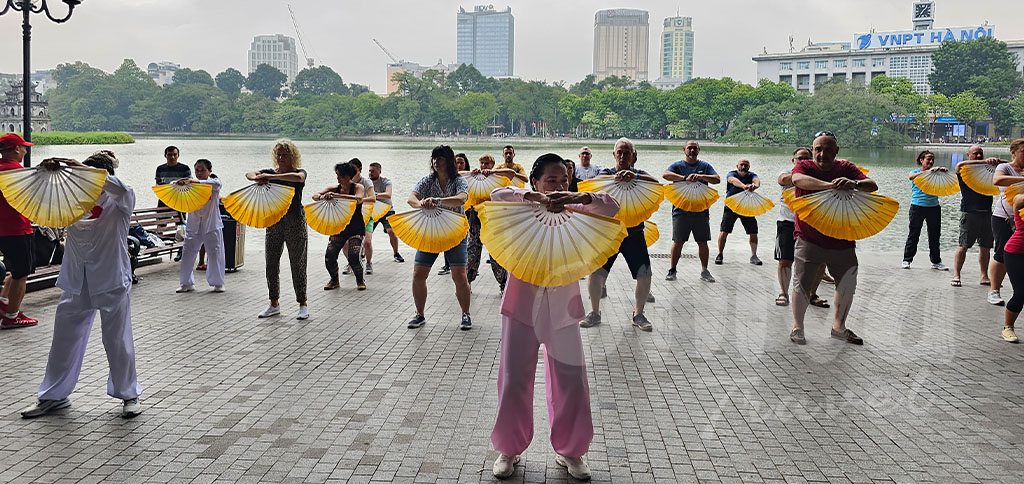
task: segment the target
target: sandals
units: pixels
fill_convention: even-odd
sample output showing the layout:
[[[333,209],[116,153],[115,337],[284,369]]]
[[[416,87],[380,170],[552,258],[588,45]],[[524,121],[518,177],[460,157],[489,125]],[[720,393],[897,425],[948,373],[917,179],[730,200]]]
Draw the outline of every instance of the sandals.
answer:
[[[950,281],[950,285],[953,287],[962,287],[962,283],[960,279],[954,279]]]
[[[775,303],[778,306],[788,306],[789,304],[789,300],[788,295],[784,293],[780,293],[778,297],[776,298]]]
[[[196,267],[196,270],[203,271],[204,271],[207,269],[207,265],[205,264],[201,264]]]
[[[830,304],[826,300],[821,298],[816,294],[811,296],[809,303],[814,306],[822,308],[829,308]]]

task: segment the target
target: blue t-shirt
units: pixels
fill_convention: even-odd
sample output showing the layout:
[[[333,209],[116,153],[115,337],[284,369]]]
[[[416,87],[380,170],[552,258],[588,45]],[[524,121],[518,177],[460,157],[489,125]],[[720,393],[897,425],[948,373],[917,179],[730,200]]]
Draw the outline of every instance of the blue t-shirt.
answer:
[[[618,171],[614,166],[613,167],[603,168],[598,172],[598,176],[607,175],[615,175]],[[631,227],[627,227],[627,232],[632,233],[638,231],[643,231],[645,225],[642,221],[641,223],[635,226]],[[650,176],[649,173],[641,169],[634,168],[627,169],[639,175]]]
[[[913,180],[911,180],[912,194],[911,204],[923,207],[935,207],[940,205],[937,196],[927,194],[917,187]],[[915,169],[910,172],[911,174],[916,173],[921,173],[922,169]]]
[[[732,170],[727,173],[726,180],[726,197],[742,192],[742,189],[728,182],[729,178],[734,177],[738,179],[741,183],[748,184],[752,184],[754,179],[758,177],[756,174],[748,171],[745,176],[740,176],[736,170]]]
[[[695,164],[690,164],[683,160],[672,163],[668,168],[668,171],[684,176],[692,174],[709,175],[719,175],[709,163],[699,160]],[[677,207],[673,206],[672,213],[674,215],[678,214],[699,213],[707,214],[708,210],[701,212],[687,212]],[[707,182],[699,181],[702,183],[707,184]]]

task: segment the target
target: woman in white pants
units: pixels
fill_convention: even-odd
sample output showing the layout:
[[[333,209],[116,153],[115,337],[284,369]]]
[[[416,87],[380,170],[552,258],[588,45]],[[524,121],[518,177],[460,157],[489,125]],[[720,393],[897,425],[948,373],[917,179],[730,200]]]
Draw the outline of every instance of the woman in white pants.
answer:
[[[68,228],[64,256],[56,284],[62,291],[55,313],[52,343],[44,378],[37,393],[38,403],[21,411],[22,418],[34,418],[71,405],[69,397],[77,383],[96,310],[100,312],[103,343],[109,365],[107,394],[123,401],[121,416],[130,419],[143,411],[138,398],[142,390],[137,380],[130,308],[131,272],[127,243],[129,222],[135,203],[135,195],[132,189],[113,175],[118,163],[110,151],[101,151],[85,160],[84,165],[105,169],[109,173],[101,195],[93,209]],[[43,161],[43,165],[56,170],[58,158]],[[58,159],[68,165],[83,166],[75,160]]]
[[[199,159],[194,166],[196,179],[186,178],[179,179],[174,183],[183,184],[199,183],[212,185],[212,192],[209,200],[203,207],[189,214],[186,224],[184,245],[181,252],[180,271],[180,286],[175,292],[180,293],[193,292],[195,283],[193,268],[200,248],[205,246],[208,260],[206,274],[207,281],[215,292],[224,292],[225,261],[223,235],[223,224],[219,209],[219,192],[222,185],[219,179],[211,173],[212,163],[206,159]]]

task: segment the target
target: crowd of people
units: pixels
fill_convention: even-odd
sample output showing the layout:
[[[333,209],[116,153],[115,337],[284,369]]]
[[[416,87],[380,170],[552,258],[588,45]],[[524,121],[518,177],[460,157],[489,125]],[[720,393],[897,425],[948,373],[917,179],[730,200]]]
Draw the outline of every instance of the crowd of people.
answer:
[[[601,300],[607,296],[606,278],[621,253],[635,284],[631,325],[642,331],[652,331],[654,324],[645,314],[653,277],[644,221],[627,227],[617,251],[587,279],[588,312],[578,282],[546,288],[522,281],[494,260],[487,260],[502,295],[497,419],[490,438],[500,455],[491,469],[497,478],[509,477],[533,436],[533,390],[539,347],[543,344],[552,442],[560,463],[576,478],[587,479],[591,473],[583,460],[593,436],[585,358],[580,330],[602,324]],[[437,258],[443,254],[442,274],[451,275],[461,313],[458,328],[471,330],[471,284],[478,278],[483,246],[480,213],[469,205],[467,176],[501,176],[508,181],[489,195],[492,201],[537,203],[556,213],[567,208],[613,218],[621,203],[605,192],[578,192],[576,183],[591,179],[719,184],[723,179],[711,164],[699,158],[700,145],[692,140],[683,147],[684,158],[670,165],[657,177],[637,166],[638,153],[632,141],[623,137],[613,145],[611,166],[598,167],[588,146],[579,149],[577,162],[549,152],[535,159],[528,170],[515,161],[514,146],[504,146],[501,163],[485,153],[473,167],[466,155],[443,145],[432,149],[428,171],[409,193],[407,202],[414,210],[439,208],[466,216],[469,232],[462,241],[442,253],[416,250],[410,281],[415,313],[404,325],[413,330],[426,324],[427,278]],[[45,159],[41,167],[55,171],[60,165],[97,167],[110,173],[96,207],[68,228],[66,251],[57,285],[62,292],[54,318],[54,338],[36,403],[21,413],[28,419],[71,405],[68,397],[76,384],[95,311],[100,312],[110,371],[107,393],[123,401],[122,415],[130,418],[141,413],[131,328],[130,292],[133,275],[127,242],[130,217],[135,203],[134,191],[114,175],[119,163],[111,152],[99,152],[82,162],[60,158]],[[792,308],[791,342],[806,345],[804,322],[808,306],[830,307],[816,292],[822,282],[835,283],[831,337],[859,346],[864,340],[846,326],[859,276],[855,242],[826,235],[798,217],[784,202],[779,204],[775,249],[780,292],[774,303]],[[999,196],[993,212],[992,197],[972,190],[959,175],[962,168],[977,164],[995,165],[994,185],[1005,187],[1024,181],[1024,138],[1011,144],[1012,162],[984,157],[981,146],[971,146],[966,160],[955,167],[962,193],[960,235],[951,284],[959,288],[967,250],[979,244],[980,284],[990,286],[989,303],[1004,304],[999,290],[1005,275],[1019,292],[1024,292],[1024,232],[1020,231],[1024,196]],[[362,176],[363,162],[356,158],[333,166],[336,182],[307,197],[313,201],[348,198],[358,207],[342,231],[330,236],[324,254],[329,279],[323,290],[336,290],[342,285],[341,275],[353,274],[357,290],[366,290],[366,275],[372,274],[372,233],[379,224],[388,235],[395,262],[405,262],[389,218],[395,215],[392,184],[379,163],[369,163],[368,176]],[[265,266],[269,305],[256,316],[266,318],[281,315],[280,260],[287,249],[298,320],[308,319],[307,284],[308,237],[303,192],[308,177],[297,145],[281,139],[272,146],[271,167],[244,174],[252,183],[281,185],[294,189],[286,213],[265,231]],[[195,292],[196,258],[214,292],[224,292],[225,253],[219,199],[222,183],[209,160],[199,158],[191,168],[178,162],[179,150],[171,145],[156,173],[156,184],[211,185],[212,196],[201,208],[185,215],[184,245],[181,251],[178,293]],[[837,135],[823,130],[808,146],[793,151],[792,166],[779,173],[776,183],[800,197],[824,190],[877,191],[879,186],[853,163],[837,158],[840,148]],[[9,270],[0,299],[3,329],[37,325],[20,310],[30,266],[31,223],[0,196],[0,246]],[[717,282],[710,270],[710,209],[692,212],[673,206],[670,266],[665,281],[676,281],[682,246],[692,238],[698,247],[700,281]],[[912,266],[922,226],[927,223],[931,269],[946,270],[939,253],[940,211],[937,197],[923,192],[912,182],[913,197],[909,211],[910,234],[904,251],[903,268]],[[751,265],[760,266],[757,220],[724,207],[715,264],[723,264],[726,240],[739,220],[749,240]],[[742,159],[724,176],[727,197],[762,187],[748,160]],[[15,134],[0,136],[0,170],[18,169],[29,144]],[[1017,290],[1006,305],[1002,338],[1016,343],[1014,324],[1024,304]],[[908,179],[945,168],[934,167],[934,154],[923,151]],[[364,218],[362,207],[380,202],[389,205],[384,216]],[[344,257],[346,268],[339,274],[339,255]]]

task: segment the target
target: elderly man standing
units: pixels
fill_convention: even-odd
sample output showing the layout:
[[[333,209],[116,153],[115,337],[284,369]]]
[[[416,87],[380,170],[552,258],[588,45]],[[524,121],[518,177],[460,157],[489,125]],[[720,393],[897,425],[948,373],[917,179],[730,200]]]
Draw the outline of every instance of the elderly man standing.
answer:
[[[983,148],[978,145],[973,145],[966,151],[966,159],[957,164],[955,168],[962,196],[960,209],[961,213],[960,219],[959,242],[955,255],[954,272],[951,285],[955,287],[961,287],[961,271],[966,259],[967,252],[976,242],[979,246],[980,285],[991,285],[988,273],[990,257],[990,251],[993,247],[994,241],[991,223],[993,197],[980,194],[969,187],[962,178],[960,171],[965,166],[984,164],[997,165],[1000,161],[995,158],[984,159]]]
[[[590,148],[584,145],[580,150],[578,155],[579,161],[574,171],[574,176],[576,179],[581,181],[593,178],[601,171],[601,167],[592,163],[592,154]]]
[[[835,298],[836,304],[831,336],[852,344],[862,345],[864,341],[845,325],[851,307],[857,283],[858,263],[855,247],[855,242],[833,238],[822,234],[797,216],[796,219],[792,301],[794,320],[794,327],[790,335],[791,342],[805,345],[804,326],[804,317],[822,266],[826,266],[835,279],[836,287]],[[795,186],[797,197],[828,189],[874,191],[878,189],[877,184],[862,173],[855,164],[844,160],[835,160],[840,148],[835,135],[827,131],[816,134],[812,147],[813,160],[802,160],[796,163],[793,169],[792,181]]]
[[[714,283],[715,279],[708,270],[709,252],[708,242],[711,238],[709,209],[699,212],[689,212],[673,206],[672,210],[673,232],[673,243],[670,256],[670,268],[665,279],[671,281],[676,280],[676,268],[681,255],[683,244],[687,241],[692,233],[694,240],[698,245],[698,254],[702,269],[700,277],[702,281]],[[686,181],[716,184],[720,183],[720,177],[710,164],[697,158],[701,149],[697,142],[690,140],[684,147],[685,159],[672,164],[662,175],[664,179],[671,182]]]
[[[643,331],[652,331],[652,324],[644,314],[645,305],[648,300],[652,280],[651,261],[644,235],[644,222],[627,229],[627,236],[622,242],[618,253],[612,255],[604,265],[590,276],[588,282],[588,292],[590,297],[592,310],[579,325],[586,328],[601,324],[600,302],[606,279],[618,255],[622,254],[636,283],[635,294],[635,305],[632,325]],[[624,181],[629,181],[637,178],[656,182],[658,181],[643,170],[634,167],[637,154],[632,141],[626,138],[620,138],[614,146],[613,153],[616,163],[615,167],[602,169],[599,175]]]

